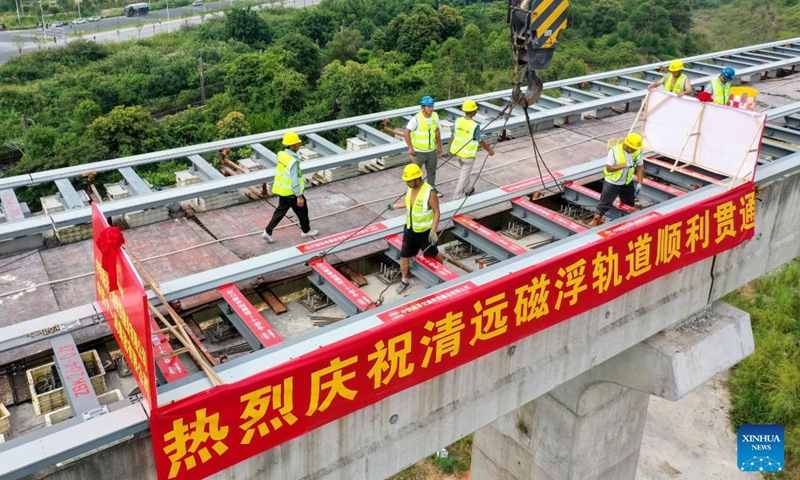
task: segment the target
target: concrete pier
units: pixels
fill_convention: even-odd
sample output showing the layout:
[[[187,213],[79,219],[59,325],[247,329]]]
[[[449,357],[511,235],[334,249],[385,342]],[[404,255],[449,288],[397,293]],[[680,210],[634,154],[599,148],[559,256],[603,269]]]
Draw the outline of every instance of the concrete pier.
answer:
[[[744,358],[754,350],[749,314],[718,301],[710,308],[692,316],[674,328],[662,332],[606,361],[477,431],[473,442],[472,473],[473,477],[501,480],[635,480],[650,394],[675,401]]]

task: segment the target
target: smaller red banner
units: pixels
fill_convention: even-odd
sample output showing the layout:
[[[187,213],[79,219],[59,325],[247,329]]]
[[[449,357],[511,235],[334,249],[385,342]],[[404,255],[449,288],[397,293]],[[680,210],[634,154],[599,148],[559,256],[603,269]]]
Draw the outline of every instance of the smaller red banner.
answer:
[[[619,224],[617,224],[612,227],[596,232],[602,237],[607,238],[632,230],[636,229],[641,226],[648,224],[662,216],[659,212],[651,212],[644,215],[631,219]]]
[[[219,292],[225,301],[230,305],[252,333],[257,337],[259,341],[265,348],[282,342],[282,338],[279,334],[237,288],[234,284],[228,284],[218,288]]]
[[[503,249],[516,255],[521,255],[529,252],[530,251],[518,245],[501,235],[464,215],[458,215],[454,217],[454,221],[462,225],[469,230],[481,236],[503,248]]]
[[[645,178],[643,183],[649,187],[650,187],[664,192],[674,196],[681,196],[686,193],[683,191],[661,183],[656,181]]]
[[[458,278],[458,274],[453,271],[446,266],[431,258],[425,257],[421,252],[413,257],[415,262],[416,262],[436,275],[445,282]],[[387,241],[399,250],[402,248],[402,240],[400,235],[395,234],[385,237]]]
[[[156,361],[156,365],[166,381],[169,383],[179,380],[188,376],[188,373],[185,367],[177,356],[166,356],[173,352],[173,349],[166,337],[161,332],[151,335],[154,357],[165,356]],[[160,329],[151,316],[150,320],[151,328],[154,332]]]
[[[684,165],[680,165],[675,169],[687,175],[691,176],[709,183],[715,183],[719,180],[715,178],[696,171],[683,169]],[[646,157],[644,161],[660,166],[664,168],[672,169],[674,164],[673,162],[669,162],[653,157]]]
[[[501,187],[502,190],[508,193],[511,193],[542,185],[549,182],[562,178],[564,176],[559,172],[555,172],[554,174],[529,179],[524,181]]]
[[[449,300],[456,297],[467,296],[476,288],[475,284],[468,280],[467,282],[454,286],[434,294],[423,297],[415,301],[378,314],[378,318],[385,322],[391,322],[399,320],[420,310]]]
[[[340,243],[346,240],[352,240],[380,232],[386,230],[387,226],[382,223],[375,223],[363,228],[350,230],[333,236],[327,237],[303,244],[296,247],[301,253],[307,253],[331,247]]]
[[[572,220],[547,208],[543,207],[524,198],[520,197],[511,201],[514,203],[529,211],[530,211],[566,228],[573,232],[578,233],[585,231],[588,228]]]
[[[340,292],[356,304],[359,310],[364,311],[375,305],[374,302],[357,287],[344,277],[333,267],[329,263],[322,259],[315,259],[309,263],[313,270],[323,277]]]
[[[571,183],[568,188],[582,193],[587,196],[600,201],[601,194],[589,188],[579,184]],[[613,206],[623,211],[630,213],[634,212],[635,208],[625,204],[621,203],[618,198],[613,201]]]

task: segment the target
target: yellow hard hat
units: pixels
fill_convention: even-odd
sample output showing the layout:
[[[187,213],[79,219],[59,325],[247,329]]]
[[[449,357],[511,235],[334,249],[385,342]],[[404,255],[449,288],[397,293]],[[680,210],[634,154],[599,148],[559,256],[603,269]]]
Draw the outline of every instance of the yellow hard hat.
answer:
[[[301,143],[301,140],[297,133],[290,131],[285,133],[283,137],[282,144],[285,146],[290,146]]]
[[[642,148],[643,144],[643,140],[641,135],[637,133],[631,133],[627,135],[624,141],[624,144],[633,149],[638,150]]]
[[[668,70],[671,72],[675,72],[680,71],[684,69],[684,67],[683,63],[679,60],[673,60],[669,65]]]
[[[410,181],[422,177],[422,172],[419,166],[413,163],[408,165],[404,168],[402,179],[404,181]]]
[[[463,104],[461,108],[463,111],[468,113],[471,112],[478,110],[478,107],[475,101],[471,99],[467,99]]]

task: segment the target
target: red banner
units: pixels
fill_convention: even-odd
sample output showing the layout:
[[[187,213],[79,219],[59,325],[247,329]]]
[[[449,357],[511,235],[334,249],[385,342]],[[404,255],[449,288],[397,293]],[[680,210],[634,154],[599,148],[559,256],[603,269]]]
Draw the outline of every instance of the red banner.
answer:
[[[248,329],[257,337],[259,341],[265,348],[279,343],[283,340],[280,335],[268,322],[239,290],[233,283],[217,288],[221,295],[241,319]]]
[[[156,406],[156,397],[153,349],[151,337],[150,319],[144,287],[127,255],[120,248],[116,255],[116,275],[110,275],[103,267],[103,255],[98,244],[102,232],[110,227],[96,203],[92,203],[92,216],[96,293],[96,297],[137,383],[149,409],[153,412]],[[117,285],[111,285],[109,279],[115,277]]]
[[[618,229],[574,251],[476,285],[477,280],[456,284],[443,292],[410,303],[380,315],[383,323],[233,384],[224,385],[164,407],[155,414],[151,427],[159,479],[201,479],[346,415],[607,302],[660,277],[734,247],[754,236],[754,185],[750,183],[670,214],[648,216],[645,222],[633,220],[634,227]]]
[[[385,224],[378,222],[362,228],[346,231],[339,234],[323,238],[297,246],[296,248],[302,253],[307,253],[335,246],[347,240],[353,240],[386,230],[387,228]]]

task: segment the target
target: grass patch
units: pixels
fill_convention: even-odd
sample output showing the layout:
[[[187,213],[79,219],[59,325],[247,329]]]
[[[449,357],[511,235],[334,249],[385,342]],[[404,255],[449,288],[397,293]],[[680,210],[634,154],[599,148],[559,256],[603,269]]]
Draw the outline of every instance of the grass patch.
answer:
[[[735,306],[750,313],[756,347],[753,354],[733,368],[730,381],[732,407],[730,415],[734,430],[743,424],[781,424],[785,430],[785,470],[769,477],[784,480],[800,480],[800,258],[728,295],[725,300]]]
[[[440,458],[434,454],[394,475],[386,480],[457,480],[463,478],[466,474],[470,467],[473,434],[471,434],[444,448],[449,452],[447,458]]]

